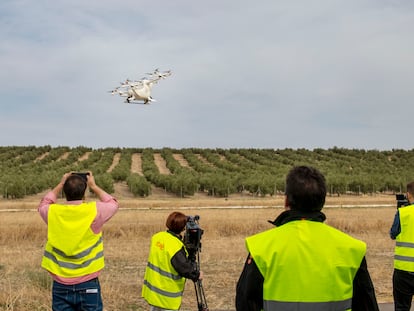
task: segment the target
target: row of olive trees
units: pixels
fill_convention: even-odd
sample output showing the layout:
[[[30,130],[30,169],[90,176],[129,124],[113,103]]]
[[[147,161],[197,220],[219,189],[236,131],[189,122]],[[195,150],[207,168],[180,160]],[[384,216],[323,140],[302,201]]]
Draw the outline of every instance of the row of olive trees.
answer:
[[[138,196],[149,196],[152,184],[178,196],[190,196],[201,190],[215,196],[227,196],[233,193],[249,193],[255,195],[272,195],[284,192],[284,178],[289,169],[294,165],[311,165],[317,167],[326,175],[328,190],[331,194],[393,192],[400,192],[408,181],[414,180],[414,169],[410,165],[414,160],[414,151],[399,150],[385,151],[335,148],[310,150],[302,149],[204,149],[197,148],[181,149],[162,148],[157,150],[150,148],[112,148],[94,149],[82,146],[74,148],[64,147],[36,146],[18,147],[0,147],[0,190],[3,198],[21,198],[25,196],[38,193],[54,186],[65,172],[74,171],[92,170],[98,184],[111,194],[114,190],[114,182],[126,182],[131,192]],[[143,176],[131,173],[131,161],[133,153],[141,153]],[[160,153],[166,162],[171,174],[161,174],[154,161],[154,153]],[[174,158],[174,154],[181,154],[190,166],[185,168]],[[113,164],[116,154],[120,156],[119,163]]]
[[[163,188],[167,192],[169,192],[181,197],[194,195],[194,194],[198,189],[198,184],[195,175],[189,170],[182,169],[178,169],[172,174],[164,175],[166,174],[160,174],[159,170],[154,161],[154,150],[150,148],[146,148],[142,153],[142,167],[143,173],[146,179],[153,184],[158,187]],[[172,160],[167,158],[167,166],[168,164],[168,160]]]
[[[108,192],[114,192],[112,176],[106,172],[112,160],[114,151],[109,149],[104,151],[83,147],[79,147],[72,149],[65,147],[48,149],[42,149],[41,152],[34,153],[33,150],[28,151],[24,150],[19,154],[12,154],[15,152],[4,151],[1,155],[2,161],[0,164],[0,188],[3,198],[22,198],[28,195],[36,194],[50,188],[54,187],[62,177],[64,173],[71,171],[75,171],[93,170],[97,183]],[[87,153],[89,154],[88,158],[82,161],[78,160]],[[18,165],[16,165],[16,158],[20,159]],[[34,154],[32,157],[28,157],[29,153]],[[23,158],[27,160],[22,161]]]

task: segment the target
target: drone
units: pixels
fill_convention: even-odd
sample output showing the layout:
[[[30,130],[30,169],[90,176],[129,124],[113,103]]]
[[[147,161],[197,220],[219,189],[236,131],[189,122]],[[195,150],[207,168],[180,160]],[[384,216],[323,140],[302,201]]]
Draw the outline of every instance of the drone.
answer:
[[[159,69],[155,69],[152,73],[146,73],[147,76],[139,80],[134,81],[127,79],[123,82],[121,82],[119,86],[110,91],[109,92],[113,95],[117,94],[122,97],[126,97],[124,103],[135,104],[148,104],[152,102],[156,102],[156,100],[152,98],[151,94],[152,86],[159,81],[168,77],[172,74],[171,70],[165,71],[159,71]]]

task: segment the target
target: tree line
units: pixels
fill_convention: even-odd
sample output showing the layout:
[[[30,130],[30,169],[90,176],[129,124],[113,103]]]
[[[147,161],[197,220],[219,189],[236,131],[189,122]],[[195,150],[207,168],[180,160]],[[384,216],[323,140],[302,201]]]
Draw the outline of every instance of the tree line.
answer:
[[[200,191],[210,195],[224,197],[236,193],[246,193],[257,196],[276,195],[284,192],[286,174],[293,165],[311,165],[317,167],[326,177],[329,195],[391,193],[404,191],[407,182],[414,180],[414,168],[410,165],[414,159],[414,150],[395,149],[386,151],[338,148],[322,149],[262,149],[234,148],[228,149],[186,148],[182,149],[166,148],[157,149],[149,148],[101,148],[95,149],[83,146],[73,147],[61,146],[57,147],[45,146],[0,146],[0,190],[3,198],[12,199],[39,193],[55,186],[65,172],[92,170],[97,183],[109,193],[114,193],[114,182],[125,182],[134,195],[143,197],[151,195],[153,185],[181,197],[191,196]],[[161,174],[154,158],[155,153],[162,155],[170,174]],[[133,154],[139,154],[142,162],[142,174],[131,171]],[[184,166],[175,158],[177,153],[189,164]],[[115,155],[119,155],[119,161],[113,168]]]

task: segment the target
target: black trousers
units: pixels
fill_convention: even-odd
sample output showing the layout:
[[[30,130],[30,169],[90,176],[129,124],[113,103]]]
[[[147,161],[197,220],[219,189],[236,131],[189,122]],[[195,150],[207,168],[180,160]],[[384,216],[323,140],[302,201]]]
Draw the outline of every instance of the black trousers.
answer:
[[[412,302],[412,298],[414,294],[414,273],[400,270],[394,268],[393,279],[393,291],[394,303],[395,311],[410,311],[411,306]]]

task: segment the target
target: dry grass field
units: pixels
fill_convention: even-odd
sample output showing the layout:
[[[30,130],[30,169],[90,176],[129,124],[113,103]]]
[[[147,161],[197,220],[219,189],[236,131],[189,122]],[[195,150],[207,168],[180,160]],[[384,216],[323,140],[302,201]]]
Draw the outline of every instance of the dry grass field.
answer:
[[[244,245],[244,237],[265,230],[272,226],[266,220],[275,218],[283,209],[283,197],[269,198],[235,197],[215,199],[201,195],[182,199],[171,197],[161,192],[148,198],[136,199],[126,195],[118,186],[117,191],[121,209],[104,228],[104,235],[106,266],[100,277],[103,295],[105,310],[148,310],[147,306],[140,294],[151,234],[164,229],[165,219],[171,211],[179,209],[188,215],[200,215],[200,225],[204,230],[201,253],[201,267],[205,276],[203,284],[210,310],[234,310],[235,287],[247,254]],[[46,226],[35,211],[41,195],[14,201],[0,200],[0,310],[51,310],[51,280],[47,273],[39,267],[46,237]],[[376,290],[378,302],[392,302],[392,288],[391,281],[393,262],[393,243],[388,234],[395,212],[395,196],[390,196],[328,197],[324,211],[327,216],[327,223],[367,242],[368,247],[367,262]],[[193,283],[189,281],[186,286],[183,301],[182,310],[197,310]]]

